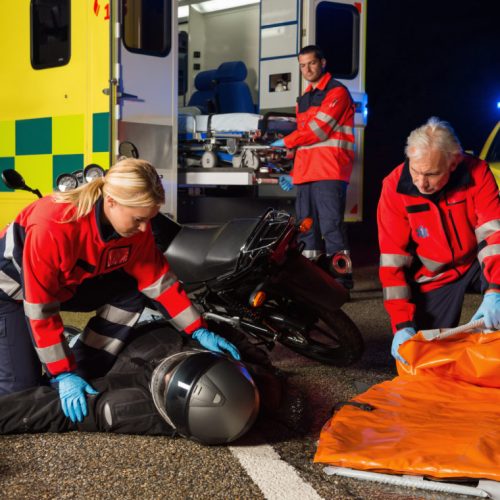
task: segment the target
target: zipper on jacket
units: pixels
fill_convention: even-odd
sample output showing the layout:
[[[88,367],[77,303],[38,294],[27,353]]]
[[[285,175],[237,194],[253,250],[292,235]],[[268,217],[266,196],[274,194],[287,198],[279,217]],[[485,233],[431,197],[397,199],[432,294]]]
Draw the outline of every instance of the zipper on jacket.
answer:
[[[438,203],[434,203],[437,209],[440,216],[441,222],[446,238],[447,242],[449,246],[452,257],[451,267],[455,270],[459,278],[461,274],[456,267],[455,263],[455,259],[453,246],[451,243],[449,232],[448,233],[447,226],[445,216],[442,209],[441,208]]]
[[[457,241],[460,249],[461,250],[463,249],[462,246],[460,239],[454,220],[451,210],[449,211],[448,212],[450,221]]]

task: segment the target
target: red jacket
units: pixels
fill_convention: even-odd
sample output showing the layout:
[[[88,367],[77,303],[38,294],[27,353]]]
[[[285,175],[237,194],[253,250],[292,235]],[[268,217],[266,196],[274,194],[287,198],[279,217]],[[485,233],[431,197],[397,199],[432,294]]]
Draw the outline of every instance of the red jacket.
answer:
[[[413,323],[415,308],[411,301],[410,287],[407,282],[405,268],[417,269],[412,279],[420,286],[422,292],[433,290],[458,279],[466,272],[477,258],[481,265],[489,288],[500,288],[500,207],[498,187],[488,166],[484,161],[465,155],[463,161],[451,175],[447,184],[436,202],[422,196],[412,182],[407,161],[399,166],[385,178],[378,207],[378,227],[380,251],[380,279],[383,287],[385,307],[389,314],[394,332]],[[410,252],[410,245],[416,249]]]
[[[99,201],[90,213],[77,221],[62,223],[70,206],[66,204],[55,203],[52,197],[48,196],[37,201],[24,209],[17,217],[0,235],[0,297],[22,300],[38,355],[52,376],[75,369],[75,359],[66,344],[63,333],[63,325],[59,312],[61,303],[71,298],[79,284],[86,279],[122,268],[137,280],[139,290],[148,297],[160,302],[173,325],[189,334],[203,325],[203,320],[171,271],[165,258],[155,244],[151,228],[127,238],[123,238],[114,233],[107,238],[99,219],[103,204]]]
[[[300,184],[308,182],[324,180],[342,180],[348,182],[352,171],[354,159],[354,123],[355,107],[348,90],[328,73],[325,73],[315,88],[309,85],[302,96],[298,99],[296,108],[297,122],[297,129],[284,138],[285,146],[290,149],[296,148],[294,166],[292,174],[294,184]]]

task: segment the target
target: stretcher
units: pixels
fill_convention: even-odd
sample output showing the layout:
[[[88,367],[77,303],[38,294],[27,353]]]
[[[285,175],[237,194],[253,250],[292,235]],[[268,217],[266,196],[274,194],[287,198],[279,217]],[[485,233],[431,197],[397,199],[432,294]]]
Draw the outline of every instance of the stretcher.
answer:
[[[377,384],[340,407],[323,427],[314,461],[328,464],[326,473],[386,483],[500,499],[500,379],[500,331],[488,332],[478,329],[478,324],[471,324],[465,329],[443,331],[437,330],[420,332],[401,346],[399,352],[410,364],[397,363],[398,376],[392,380]]]
[[[283,116],[275,116],[271,117],[250,113],[201,114],[191,107],[187,111],[184,107],[179,114],[178,123],[178,147],[181,166],[200,166],[207,168],[230,165],[235,168],[249,168],[256,171],[262,167],[273,171],[282,172],[288,170],[291,158],[287,157],[286,150],[273,148],[269,144],[280,136],[286,135],[296,128],[295,117]]]

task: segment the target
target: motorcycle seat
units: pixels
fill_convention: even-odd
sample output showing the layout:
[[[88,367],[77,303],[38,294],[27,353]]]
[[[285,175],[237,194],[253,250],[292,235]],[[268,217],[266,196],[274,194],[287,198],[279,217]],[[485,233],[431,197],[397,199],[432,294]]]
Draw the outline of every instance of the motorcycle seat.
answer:
[[[241,251],[253,231],[259,222],[260,218],[250,218],[246,219],[234,219],[220,226],[210,227],[203,227],[183,226],[167,249],[165,255],[177,277],[186,285],[208,281],[234,271]]]

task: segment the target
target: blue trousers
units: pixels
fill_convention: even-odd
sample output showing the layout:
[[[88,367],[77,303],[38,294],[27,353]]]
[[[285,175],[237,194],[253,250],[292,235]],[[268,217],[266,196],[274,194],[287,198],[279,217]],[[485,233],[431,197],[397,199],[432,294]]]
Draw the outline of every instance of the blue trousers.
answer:
[[[80,338],[73,348],[78,366],[78,373],[84,377],[88,376],[89,372],[101,374],[109,370],[119,352],[130,338],[134,326],[145,306],[149,304],[149,300],[137,290],[137,281],[121,270],[84,281],[70,300],[61,304],[61,311],[87,312],[97,310],[96,315],[91,318]],[[0,394],[7,394],[43,384],[45,380],[43,376],[41,364],[34,348],[22,303],[14,301],[0,301]]]
[[[346,200],[347,182],[336,180],[326,180],[297,185],[296,212],[299,220],[310,216],[313,220],[313,226],[311,230],[301,235],[301,239],[305,244],[305,250],[333,255],[340,251],[349,249],[344,221],[344,215]]]
[[[449,328],[453,328],[459,324],[465,293],[469,291],[480,293],[486,288],[486,282],[480,268],[478,261],[476,260],[466,273],[456,281],[443,286],[435,290],[425,293],[420,292],[416,284],[412,288],[412,295],[416,308],[415,322],[418,329]]]

